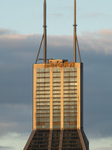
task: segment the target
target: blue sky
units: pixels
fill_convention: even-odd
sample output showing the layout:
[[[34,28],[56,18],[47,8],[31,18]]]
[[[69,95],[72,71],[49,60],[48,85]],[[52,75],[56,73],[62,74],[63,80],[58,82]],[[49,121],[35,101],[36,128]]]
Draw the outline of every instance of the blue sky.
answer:
[[[0,16],[1,20],[0,24],[1,28],[7,28],[15,31],[22,34],[31,33],[38,33],[42,33],[43,20],[42,16],[43,10],[43,0],[9,0],[11,1],[7,0],[2,1],[2,0],[0,2]],[[102,28],[111,28],[112,24],[112,12],[111,8],[112,2],[111,0],[103,1],[105,0],[87,0],[83,1],[81,0],[77,0],[77,16],[78,34],[80,34],[85,31],[92,32],[96,30],[98,30]],[[47,0],[47,18],[48,34],[61,35],[71,35],[73,31],[73,5],[74,1],[62,0],[57,1]]]
[[[0,0],[0,150],[22,150],[32,130],[32,65],[35,61],[43,30],[43,20],[42,16],[43,10],[43,0]],[[77,0],[77,23],[78,27],[77,30],[82,60],[84,64],[84,129],[90,143],[90,150],[112,150],[112,121],[111,117],[112,111],[112,71],[111,67],[112,61],[112,12],[111,5],[112,7],[112,0],[103,1],[105,0],[84,0],[86,1]],[[48,42],[48,58],[65,58],[72,62],[73,58],[73,0],[61,0],[59,1],[47,0],[47,20]],[[41,51],[40,57],[43,56]]]

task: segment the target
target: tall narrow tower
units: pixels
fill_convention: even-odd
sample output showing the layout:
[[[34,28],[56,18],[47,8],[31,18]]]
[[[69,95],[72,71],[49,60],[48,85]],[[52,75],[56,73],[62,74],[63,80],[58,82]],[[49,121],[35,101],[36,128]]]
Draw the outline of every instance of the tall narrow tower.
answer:
[[[76,45],[79,48],[76,33],[76,0],[74,0],[74,62],[69,62],[63,59],[47,59],[46,56],[46,4],[46,0],[44,0],[44,33],[42,38],[42,42],[44,39],[44,53],[43,64],[37,64],[37,60],[33,67],[33,130],[27,143],[24,150],[89,150],[89,143],[87,139],[83,130],[83,65],[80,57],[80,53],[78,48],[79,58],[80,62],[76,62]]]

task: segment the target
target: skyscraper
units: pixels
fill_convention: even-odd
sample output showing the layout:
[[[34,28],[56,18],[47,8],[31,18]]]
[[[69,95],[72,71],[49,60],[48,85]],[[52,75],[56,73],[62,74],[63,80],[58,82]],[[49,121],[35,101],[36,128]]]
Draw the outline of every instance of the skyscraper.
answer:
[[[46,38],[46,0],[44,0],[44,32],[40,46],[41,47],[42,42],[44,39],[44,51],[43,64],[37,64],[39,52],[37,56],[36,62],[33,66],[33,130],[27,143],[24,150],[89,150],[89,143],[83,130],[83,64],[81,61],[79,49],[78,48],[80,62],[76,62],[76,44],[78,47],[78,42],[76,34],[76,0],[74,0],[74,62],[68,62],[68,60],[60,59],[46,59],[46,49],[47,45]]]

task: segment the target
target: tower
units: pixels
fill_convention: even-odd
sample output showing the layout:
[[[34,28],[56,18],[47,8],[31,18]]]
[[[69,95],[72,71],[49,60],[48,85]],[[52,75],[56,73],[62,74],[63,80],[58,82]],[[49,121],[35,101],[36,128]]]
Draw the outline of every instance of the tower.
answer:
[[[33,130],[27,143],[24,150],[89,150],[89,143],[83,130],[83,64],[81,60],[79,49],[78,49],[79,57],[80,62],[76,62],[76,44],[78,48],[78,41],[76,34],[76,0],[74,0],[74,62],[68,62],[68,60],[60,59],[46,59],[46,48],[47,50],[46,41],[46,0],[44,0],[44,34],[43,34],[39,50],[39,52],[44,39],[44,55],[42,64],[37,64],[39,53],[38,53],[36,61],[33,67]]]

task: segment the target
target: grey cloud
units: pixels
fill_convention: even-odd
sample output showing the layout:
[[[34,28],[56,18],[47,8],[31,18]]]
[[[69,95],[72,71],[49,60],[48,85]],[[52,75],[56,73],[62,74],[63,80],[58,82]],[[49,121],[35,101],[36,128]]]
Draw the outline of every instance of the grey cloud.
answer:
[[[88,33],[83,33],[82,36],[79,36],[80,46],[80,48],[86,51],[93,51],[97,53],[103,53],[108,55],[112,55],[112,47],[111,49],[112,45],[112,38],[106,38],[105,35],[104,36],[102,32],[102,36],[96,36],[96,33],[90,33],[92,34]],[[100,33],[98,32],[97,32],[97,35]]]
[[[11,147],[0,146],[0,150],[15,150],[13,149],[15,148]]]
[[[32,65],[35,61],[37,53],[37,49],[38,49],[41,36],[32,35],[26,36],[22,35],[20,36],[19,34],[19,38],[15,39],[13,34],[13,39],[8,36],[6,41],[6,39],[4,39],[0,40],[1,46],[0,50],[1,54],[0,59],[0,66],[1,72],[0,77],[2,80],[1,79],[1,84],[2,86],[0,87],[2,92],[0,98],[1,96],[1,100],[0,102],[5,103],[5,102],[14,103],[23,103],[30,102],[32,98]],[[50,58],[63,58],[61,57],[67,58],[69,50],[69,44],[64,47],[64,43],[61,37],[58,39],[60,39],[60,42],[56,40],[59,38],[57,37],[56,38],[51,36],[50,39],[52,38],[52,41],[57,41],[56,43],[58,44],[54,45],[54,42],[51,42],[50,44],[48,39],[48,48],[49,46],[48,57]],[[68,37],[64,39],[65,43],[67,43]],[[63,54],[63,48],[65,52]],[[7,94],[3,93],[6,92],[7,92]],[[42,56],[42,54],[39,55]],[[2,98],[3,96],[4,98],[4,99]]]
[[[0,146],[1,149],[0,150],[3,148],[3,150],[22,150],[25,145],[27,140],[28,140],[29,134],[30,133],[23,133],[25,132],[21,133],[11,132],[13,133],[7,133],[7,135],[0,135],[1,148]]]
[[[41,35],[18,35],[12,34],[14,35],[2,36],[0,38],[0,45],[1,43],[0,51],[1,55],[0,56],[0,92],[1,90],[0,99],[0,106],[1,104],[0,112],[2,120],[0,122],[2,126],[2,134],[9,132],[7,131],[14,132],[28,132],[28,130],[31,130],[32,104],[32,65],[35,61],[39,45],[41,39]],[[112,136],[112,129],[111,112],[112,114],[111,105],[112,107],[111,95],[112,79],[111,81],[112,73],[111,65],[112,63],[112,50],[111,52],[112,43],[111,39],[107,39],[103,37],[103,31],[101,36],[95,34],[88,33],[84,33],[79,36],[79,40],[82,59],[84,63],[84,123],[86,132],[89,138],[98,136],[105,137]],[[72,37],[68,36],[55,36],[51,35],[53,36],[48,36],[48,58],[60,58],[69,59],[69,61],[73,61],[73,44]],[[6,123],[8,127],[6,131],[4,126]],[[40,57],[43,57],[41,49]],[[27,128],[25,123],[25,122],[27,123]]]
[[[0,28],[0,36],[3,35],[13,34],[17,32],[15,32],[7,29]]]
[[[96,33],[96,37],[97,36],[103,37],[106,41],[107,36],[109,38],[112,38],[112,28],[108,29],[102,29],[94,33]],[[109,40],[110,39],[108,39],[108,40]]]
[[[112,148],[112,147],[103,147],[99,148],[96,149],[96,148],[93,150],[111,150]]]
[[[84,75],[84,100],[85,120],[84,118],[85,124],[85,128],[87,131],[89,136],[94,138],[105,137],[112,136],[112,124],[111,115],[112,111],[111,108],[112,104],[111,97],[111,92],[112,82],[111,78],[112,74],[111,66],[112,62],[112,56],[102,55],[98,54],[94,55],[92,54],[87,56],[90,58],[85,59]],[[97,137],[96,136],[97,133]]]
[[[29,105],[22,105],[10,104],[6,104],[0,105],[0,136],[4,136],[11,133],[16,133],[20,134],[27,133],[31,132],[32,128],[32,103]]]

